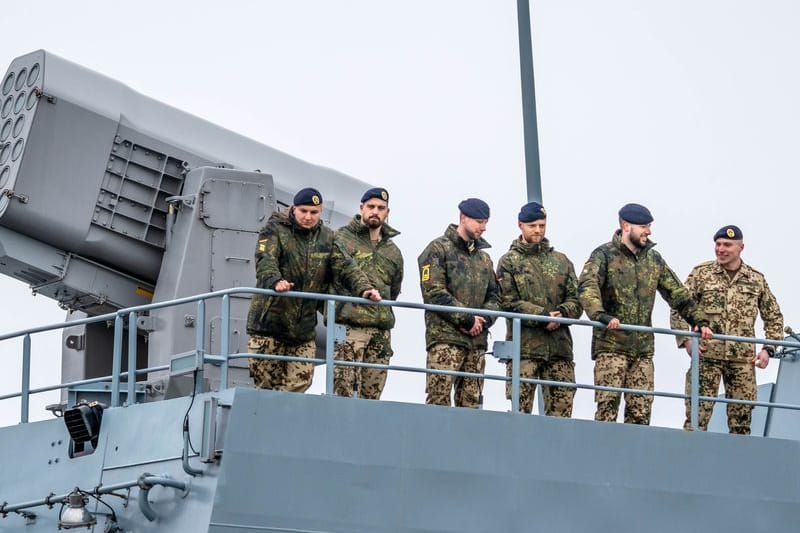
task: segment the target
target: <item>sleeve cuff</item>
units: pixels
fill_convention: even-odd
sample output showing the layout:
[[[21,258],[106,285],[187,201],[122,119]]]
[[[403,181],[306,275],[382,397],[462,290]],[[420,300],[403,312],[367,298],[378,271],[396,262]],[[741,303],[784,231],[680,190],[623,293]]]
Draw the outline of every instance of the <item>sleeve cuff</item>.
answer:
[[[278,276],[274,276],[265,280],[264,286],[267,288],[274,290],[277,283],[283,279],[282,277]]]
[[[472,315],[466,314],[468,315],[464,315],[464,317],[460,322],[460,327],[467,330],[471,329],[475,322],[474,316]]]
[[[598,315],[597,320],[602,323],[608,325],[615,317],[611,315],[603,313],[602,313]]]

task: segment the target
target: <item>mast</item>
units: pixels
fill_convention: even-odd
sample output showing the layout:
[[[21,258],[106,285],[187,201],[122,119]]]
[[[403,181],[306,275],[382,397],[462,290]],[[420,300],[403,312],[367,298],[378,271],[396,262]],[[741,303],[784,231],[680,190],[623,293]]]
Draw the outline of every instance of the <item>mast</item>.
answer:
[[[541,176],[539,154],[537,122],[533,65],[531,28],[529,0],[517,0],[518,31],[522,101],[523,113],[524,144],[527,192],[528,201],[542,202]]]

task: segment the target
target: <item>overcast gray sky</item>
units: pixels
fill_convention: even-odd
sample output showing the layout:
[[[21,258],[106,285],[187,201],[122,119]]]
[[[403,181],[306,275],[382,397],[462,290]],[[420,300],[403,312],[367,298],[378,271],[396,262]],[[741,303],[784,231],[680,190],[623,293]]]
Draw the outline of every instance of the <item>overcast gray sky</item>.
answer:
[[[478,195],[492,205],[492,216],[486,235],[496,262],[516,236],[516,214],[525,197],[515,4],[514,0],[310,1],[157,2],[144,0],[131,7],[97,0],[74,4],[45,0],[35,5],[16,2],[3,5],[0,72],[17,56],[42,48],[116,79],[142,93],[314,163],[328,166],[390,190],[391,223],[404,234],[396,239],[405,256],[407,274],[400,300],[421,301],[415,259],[424,246],[457,219],[457,202]],[[548,238],[580,268],[592,249],[611,237],[620,205],[635,201],[649,206],[655,217],[653,241],[682,279],[697,262],[713,258],[712,234],[723,224],[738,223],[745,234],[744,259],[765,273],[790,325],[799,312],[792,297],[794,213],[800,187],[796,178],[800,83],[795,65],[799,50],[800,5],[792,1],[693,0],[663,2],[575,0],[532,1],[535,68],[544,200],[549,213]],[[31,296],[28,287],[6,277],[0,280],[0,332],[63,320],[64,313],[49,299]],[[423,319],[418,312],[399,312],[394,363],[425,366]],[[667,338],[657,341],[656,389],[681,391],[688,358]],[[50,384],[59,378],[59,337],[34,338],[34,384]],[[388,380],[385,399],[423,402],[424,379],[395,373]],[[0,393],[19,390],[19,345],[1,344]],[[592,382],[588,329],[574,330],[578,382]],[[652,423],[676,427],[682,423],[682,402],[657,399]],[[486,409],[508,410],[500,384],[486,384]],[[574,416],[591,419],[594,408],[591,392],[578,392]],[[15,423],[18,415],[11,405],[0,407],[0,424]],[[658,300],[653,324],[668,325],[667,305]],[[53,394],[32,402],[32,418],[43,418],[41,406],[56,400]],[[760,383],[774,380],[775,361],[757,376]],[[501,373],[503,368],[488,359],[487,371]],[[503,338],[503,326],[493,328],[494,340]],[[318,376],[312,392],[320,392],[325,381]]]

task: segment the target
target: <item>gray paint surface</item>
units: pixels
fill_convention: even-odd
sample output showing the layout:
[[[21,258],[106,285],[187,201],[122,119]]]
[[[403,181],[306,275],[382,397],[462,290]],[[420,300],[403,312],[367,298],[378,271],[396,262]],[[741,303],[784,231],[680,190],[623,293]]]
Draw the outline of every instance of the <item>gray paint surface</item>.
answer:
[[[219,435],[216,448],[223,451],[218,464],[201,464],[196,457],[189,461],[204,474],[190,479],[180,466],[181,423],[190,401],[189,397],[106,410],[98,450],[92,455],[69,460],[66,451],[66,430],[59,419],[0,429],[0,468],[4,472],[0,501],[16,504],[66,492],[77,486],[85,490],[135,479],[146,472],[191,483],[186,496],[166,487],[151,491],[150,501],[159,518],[148,523],[136,506],[139,488],[132,488],[127,508],[120,498],[104,497],[114,508],[125,531],[201,532],[266,531],[408,532],[573,531],[792,531],[800,516],[800,464],[791,460],[800,450],[800,441],[747,437],[463,409],[242,389],[224,390],[215,418]],[[58,508],[38,507],[32,525],[13,513],[0,521],[1,531],[24,532],[54,531]],[[190,413],[191,434],[197,448],[201,439],[203,395],[198,396]],[[96,531],[102,531],[106,518],[101,515]]]
[[[414,405],[236,390],[212,523],[317,531],[528,531],[539,528],[550,531],[700,531],[721,529],[729,531],[782,531],[800,518],[798,465],[783,460],[798,452],[798,442],[613,424]],[[247,489],[240,484],[249,477],[253,481]],[[210,531],[229,531],[215,525]]]

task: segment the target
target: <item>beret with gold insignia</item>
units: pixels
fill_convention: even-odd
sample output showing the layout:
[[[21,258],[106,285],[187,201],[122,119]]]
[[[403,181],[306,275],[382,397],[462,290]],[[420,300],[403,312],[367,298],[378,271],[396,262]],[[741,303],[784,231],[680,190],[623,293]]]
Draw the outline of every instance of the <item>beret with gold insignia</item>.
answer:
[[[718,239],[722,238],[734,240],[742,240],[743,236],[742,232],[740,228],[734,225],[726,225],[719,229],[714,235],[713,240],[715,241]]]
[[[319,206],[322,202],[322,195],[317,189],[309,187],[300,190],[294,197],[293,202],[294,206],[304,205]]]
[[[368,190],[362,195],[361,199],[361,203],[367,202],[369,200],[375,198],[388,202],[389,196],[388,191],[385,189],[380,187],[376,187]]]

